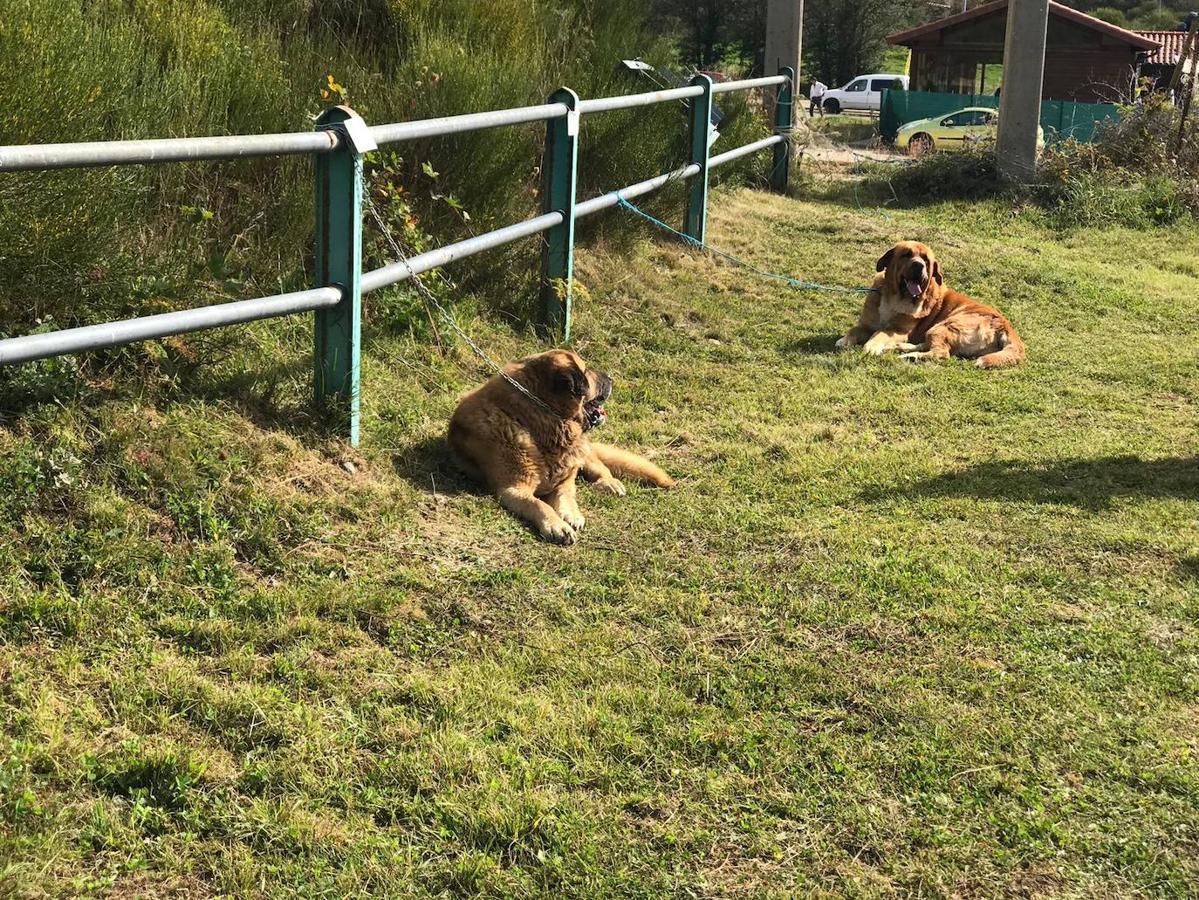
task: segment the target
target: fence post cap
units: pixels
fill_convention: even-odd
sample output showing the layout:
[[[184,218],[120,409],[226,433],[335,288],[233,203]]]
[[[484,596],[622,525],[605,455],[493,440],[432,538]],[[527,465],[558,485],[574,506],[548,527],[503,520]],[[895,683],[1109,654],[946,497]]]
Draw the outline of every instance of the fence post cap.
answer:
[[[580,99],[577,93],[569,87],[561,87],[551,93],[548,99],[548,103],[563,103],[570,109],[574,110]]]
[[[326,109],[316,120],[317,130],[335,130],[345,135],[354,153],[361,155],[378,149],[378,145],[363,118],[347,105],[338,105]]]

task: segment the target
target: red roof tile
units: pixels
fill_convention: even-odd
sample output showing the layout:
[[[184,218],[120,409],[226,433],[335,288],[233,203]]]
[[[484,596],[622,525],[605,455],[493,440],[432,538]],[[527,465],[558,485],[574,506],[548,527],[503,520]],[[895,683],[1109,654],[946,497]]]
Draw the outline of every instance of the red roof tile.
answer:
[[[1138,31],[1137,34],[1154,41],[1161,45],[1159,49],[1150,54],[1146,61],[1150,65],[1177,65],[1181,57],[1188,33],[1181,31]]]

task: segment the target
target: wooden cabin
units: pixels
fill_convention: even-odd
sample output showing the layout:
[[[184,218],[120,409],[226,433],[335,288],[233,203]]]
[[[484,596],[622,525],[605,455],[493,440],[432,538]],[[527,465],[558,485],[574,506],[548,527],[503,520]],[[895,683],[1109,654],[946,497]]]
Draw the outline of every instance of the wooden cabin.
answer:
[[[1118,27],[1055,2],[1050,2],[1043,99],[1095,103],[1125,102],[1132,97],[1142,62],[1161,47],[1156,40]],[[1004,54],[1008,0],[993,0],[960,13],[888,37],[889,43],[911,49],[910,90],[967,94],[995,93]]]

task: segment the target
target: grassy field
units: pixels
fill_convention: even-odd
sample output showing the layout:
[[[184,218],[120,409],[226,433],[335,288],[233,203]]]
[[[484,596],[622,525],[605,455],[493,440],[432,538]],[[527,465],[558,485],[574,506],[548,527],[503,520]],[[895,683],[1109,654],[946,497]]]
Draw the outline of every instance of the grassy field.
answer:
[[[623,501],[580,490],[588,530],[572,549],[547,545],[456,476],[440,442],[454,399],[485,372],[462,346],[440,357],[417,319],[401,328],[370,307],[363,449],[351,453],[308,416],[310,323],[302,319],[248,328],[226,354],[145,389],[126,378],[77,380],[69,363],[25,370],[0,431],[0,892],[21,896],[680,895],[1190,896],[1199,880],[1199,235],[1194,228],[1049,232],[1000,203],[889,211],[817,196],[801,202],[743,190],[714,195],[711,240],[771,268],[838,285],[863,285],[893,239],[919,237],[939,248],[950,283],[1004,309],[1030,345],[1027,366],[987,375],[962,362],[924,367],[831,352],[855,313],[853,297],[792,291],[662,242],[643,241],[631,257],[601,248],[581,251],[577,349],[618,379],[605,438],[649,453],[682,481],[670,494],[635,488]],[[537,350],[532,336],[460,297],[461,320],[497,358]]]

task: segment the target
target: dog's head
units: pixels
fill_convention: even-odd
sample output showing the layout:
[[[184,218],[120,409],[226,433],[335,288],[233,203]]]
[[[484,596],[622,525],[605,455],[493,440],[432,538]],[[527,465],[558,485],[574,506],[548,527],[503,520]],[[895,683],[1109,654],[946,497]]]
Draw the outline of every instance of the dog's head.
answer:
[[[526,383],[534,393],[564,418],[579,421],[585,431],[604,424],[607,418],[603,403],[611,396],[613,379],[605,373],[589,368],[576,353],[564,350],[552,350],[524,360],[522,364]]]
[[[920,242],[905,241],[897,244],[885,253],[878,261],[876,271],[886,272],[886,281],[891,295],[899,298],[900,302],[911,305],[913,314],[918,314],[924,302],[933,297],[944,282],[940,266],[931,248]]]

